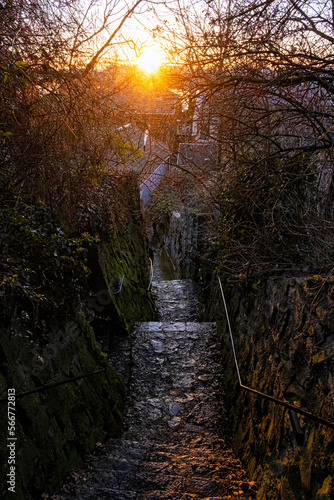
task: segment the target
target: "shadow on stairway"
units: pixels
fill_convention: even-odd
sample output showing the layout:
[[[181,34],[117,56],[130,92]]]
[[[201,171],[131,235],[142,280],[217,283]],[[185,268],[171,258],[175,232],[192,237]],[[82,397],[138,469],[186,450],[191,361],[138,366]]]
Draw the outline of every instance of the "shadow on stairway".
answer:
[[[223,368],[215,323],[198,323],[198,305],[196,287],[193,281],[176,279],[170,269],[159,265],[166,257],[154,258],[155,274],[152,287],[160,317],[160,321],[139,323],[132,334],[132,368],[126,408],[123,435],[99,447],[96,453],[77,474],[77,481],[70,480],[54,499],[107,500],[221,500],[229,499],[246,500],[254,499],[256,495],[254,484],[248,481],[246,473],[231,449],[231,436],[224,401],[224,383]]]

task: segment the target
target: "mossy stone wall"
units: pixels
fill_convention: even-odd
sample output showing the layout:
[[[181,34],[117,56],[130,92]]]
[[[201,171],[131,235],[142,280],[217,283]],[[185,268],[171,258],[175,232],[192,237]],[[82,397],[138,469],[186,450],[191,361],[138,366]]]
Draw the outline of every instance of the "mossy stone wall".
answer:
[[[309,278],[297,278],[272,279],[247,285],[229,284],[224,285],[240,370],[243,384],[301,407],[334,423],[334,279],[324,280],[317,276]],[[288,411],[282,407],[243,390],[239,387],[225,314],[216,276],[211,280],[210,295],[207,288],[203,315],[204,319],[217,320],[225,365],[226,389],[235,450],[247,468],[252,479],[258,481],[259,489],[257,500],[329,500],[334,498],[334,430],[300,416],[299,421],[304,436],[294,433]]]
[[[92,452],[97,442],[119,433],[122,421],[124,389],[118,379],[116,374],[96,340],[92,328],[87,324],[84,316],[80,313],[77,318],[62,325],[54,322],[47,343],[44,347],[29,345],[26,341],[24,334],[13,337],[10,332],[1,331],[1,357],[3,372],[0,379],[0,394],[5,394],[8,388],[15,388],[17,394],[45,385],[81,375],[102,368],[106,368],[105,372],[57,387],[16,399],[16,432],[15,467],[16,485],[14,499],[38,499],[43,492],[50,493],[61,483],[67,472],[79,464],[84,454]],[[1,472],[1,491],[7,491],[8,458],[7,437],[7,406],[6,402],[0,406],[1,445],[0,450]]]
[[[194,209],[183,206],[179,212],[174,212],[170,218],[168,232],[163,239],[163,247],[172,263],[177,273],[183,278],[193,278],[196,272],[197,266],[194,259],[198,245],[198,224],[201,218],[200,214]]]
[[[106,237],[91,253],[88,264],[92,270],[90,287],[92,292],[82,304],[82,313],[73,312],[73,317],[63,317],[60,310],[56,310],[52,324],[47,323],[45,337],[38,343],[33,343],[22,326],[11,332],[0,325],[0,397],[5,396],[8,388],[15,388],[16,394],[103,368],[105,372],[99,374],[24,397],[16,401],[16,441],[15,459],[16,483],[15,500],[34,500],[41,497],[41,493],[52,493],[61,485],[67,473],[79,464],[84,456],[92,452],[97,443],[119,434],[122,428],[123,408],[126,390],[96,339],[94,330],[86,318],[100,317],[107,336],[123,333],[130,335],[135,322],[156,318],[153,297],[147,289],[150,280],[148,250],[136,179],[131,177],[125,184],[123,196],[125,202],[115,214]],[[0,458],[0,491],[8,494],[8,450],[6,446],[8,432],[7,401],[0,405],[0,427],[1,435]],[[121,293],[112,295],[118,288],[120,277],[126,273]],[[93,322],[95,328],[96,318]]]
[[[138,234],[133,233],[126,242],[124,238],[112,243],[103,243],[99,248],[101,267],[106,281],[113,305],[117,312],[118,318],[119,328],[130,335],[135,323],[139,321],[150,321],[156,318],[155,306],[153,296],[148,289],[150,277],[148,254],[140,239]],[[120,293],[115,294],[118,290],[123,274],[124,276],[123,284]]]
[[[112,237],[108,240],[102,242],[99,248],[99,260],[104,278],[114,307],[117,312],[119,328],[130,334],[136,322],[141,321],[152,321],[157,318],[153,296],[148,289],[150,281],[150,268],[148,242],[141,210],[138,185],[130,179],[127,185],[127,211],[120,215]],[[118,290],[123,274],[125,279],[120,293],[115,294]]]

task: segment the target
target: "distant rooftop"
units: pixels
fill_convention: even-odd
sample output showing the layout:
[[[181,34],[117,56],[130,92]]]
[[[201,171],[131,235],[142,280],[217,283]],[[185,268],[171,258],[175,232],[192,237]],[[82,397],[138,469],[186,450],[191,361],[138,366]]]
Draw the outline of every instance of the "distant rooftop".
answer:
[[[203,140],[199,140],[191,143],[179,143],[178,158],[177,163],[181,166],[185,165],[199,167],[205,165],[211,168],[215,168],[217,160],[217,146],[215,143]]]

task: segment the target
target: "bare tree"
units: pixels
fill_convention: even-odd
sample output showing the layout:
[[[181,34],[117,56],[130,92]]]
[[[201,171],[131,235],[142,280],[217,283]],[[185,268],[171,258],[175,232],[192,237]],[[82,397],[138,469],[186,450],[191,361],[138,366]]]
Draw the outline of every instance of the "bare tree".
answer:
[[[43,0],[33,2],[25,1],[19,2],[8,1],[1,9],[0,84],[0,160],[2,164],[0,180],[1,193],[11,197],[12,189],[18,194],[22,187],[38,196],[51,207],[58,209],[65,201],[70,204],[91,183],[97,182],[99,175],[104,173],[112,154],[120,155],[120,143],[115,131],[119,123],[117,96],[124,86],[123,75],[117,68],[116,46],[128,40],[119,37],[122,27],[135,11],[139,9],[142,0],[126,5],[118,0],[103,3],[92,0],[88,3],[77,0],[54,2]]]
[[[332,242],[328,229],[332,224],[333,180],[333,59],[333,26],[332,1],[307,2],[303,0],[274,0],[259,2],[247,0],[241,2],[213,0],[185,6],[180,4],[172,10],[173,22],[178,27],[170,33],[159,24],[162,38],[169,39],[170,50],[179,66],[179,86],[188,92],[188,98],[197,101],[199,96],[206,107],[211,109],[211,120],[216,120],[215,132],[210,139],[218,143],[220,171],[217,177],[215,199],[219,198],[222,221],[217,236],[225,253],[222,257],[229,273],[267,272],[276,264],[281,270],[292,265],[300,268],[309,266],[326,269],[330,266]]]

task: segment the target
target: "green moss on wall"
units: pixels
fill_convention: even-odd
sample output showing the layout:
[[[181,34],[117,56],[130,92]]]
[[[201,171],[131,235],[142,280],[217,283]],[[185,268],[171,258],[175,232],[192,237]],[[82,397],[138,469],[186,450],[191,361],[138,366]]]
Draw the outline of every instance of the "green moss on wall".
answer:
[[[156,316],[153,295],[147,290],[149,282],[149,268],[148,253],[145,253],[146,248],[137,234],[137,245],[133,246],[133,240],[127,249],[126,243],[123,239],[119,242],[107,243],[103,243],[100,248],[100,260],[102,268],[111,298],[118,314],[120,324],[123,330],[130,334],[136,322],[143,321],[154,320]],[[114,293],[118,291],[120,281],[124,274],[124,279],[122,288],[119,294]],[[136,237],[133,234],[131,238]]]
[[[9,387],[13,387],[18,378],[16,370],[30,375],[21,381],[21,391],[45,385],[45,373],[49,374],[48,383],[72,377],[105,367],[106,371],[100,374],[17,399],[16,426],[17,443],[16,454],[17,480],[16,498],[32,499],[44,492],[52,492],[71,468],[78,465],[84,454],[91,453],[97,442],[118,434],[122,424],[125,391],[114,370],[108,363],[105,355],[96,341],[92,329],[81,315],[74,329],[72,320],[70,327],[59,328],[59,336],[54,338],[43,348],[39,348],[39,355],[43,360],[44,373],[36,360],[36,351],[33,346],[22,344],[21,354],[14,360],[7,358],[7,382]],[[7,459],[6,454],[2,450],[1,488],[6,490]],[[7,437],[6,428],[2,425],[1,434],[3,440]],[[67,331],[66,343],[62,339],[63,331]],[[5,446],[0,447],[5,450]]]
[[[30,500],[40,498],[41,493],[52,493],[68,472],[79,464],[84,455],[91,453],[97,443],[118,435],[122,427],[124,399],[126,391],[96,338],[95,331],[88,319],[101,312],[100,303],[88,305],[89,298],[82,297],[81,310],[66,310],[66,314],[59,308],[45,320],[45,336],[38,342],[32,342],[25,330],[24,321],[13,328],[0,324],[0,356],[2,363],[0,377],[0,390],[3,395],[8,387],[13,387],[19,393],[105,368],[104,372],[18,399],[16,425],[17,445],[16,464],[17,470],[15,499]],[[108,310],[105,315],[111,330],[131,333],[135,322],[156,319],[153,297],[147,290],[149,279],[149,262],[145,230],[140,210],[139,193],[136,179],[129,176],[129,180],[124,182],[124,194],[126,201],[115,214],[104,240],[94,247],[95,257],[91,278],[92,292],[98,294],[104,288],[108,288],[113,308],[110,319]],[[0,449],[0,489],[6,491],[7,459],[5,441],[7,434],[7,423],[6,404],[0,407],[0,428],[2,439]],[[114,295],[122,274],[126,274],[121,294]]]

